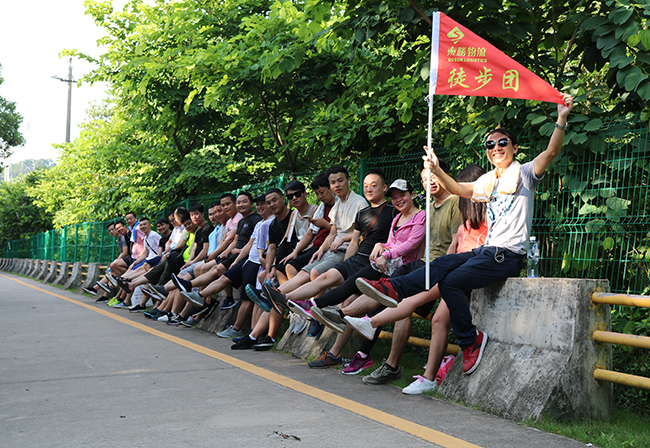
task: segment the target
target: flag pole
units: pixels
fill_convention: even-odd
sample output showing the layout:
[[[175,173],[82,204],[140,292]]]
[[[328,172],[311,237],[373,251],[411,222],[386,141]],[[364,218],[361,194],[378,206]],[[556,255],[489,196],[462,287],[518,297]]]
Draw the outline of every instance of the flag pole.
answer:
[[[428,121],[427,144],[428,149],[432,147],[433,108],[433,95],[435,95],[436,89],[438,69],[438,54],[439,38],[440,16],[440,12],[433,12],[432,19],[431,52],[429,79],[428,112]],[[425,245],[426,249],[425,260],[425,289],[429,290],[431,286],[430,283],[430,239],[431,199],[430,195],[431,185],[431,170],[427,167],[426,174],[426,222]]]

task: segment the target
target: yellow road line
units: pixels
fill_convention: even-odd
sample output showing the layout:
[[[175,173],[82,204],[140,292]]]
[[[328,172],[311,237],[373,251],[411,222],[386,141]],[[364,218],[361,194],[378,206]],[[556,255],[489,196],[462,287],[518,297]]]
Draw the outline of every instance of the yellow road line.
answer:
[[[19,283],[36,290],[99,313],[148,333],[233,366],[253,374],[338,407],[352,412],[372,420],[386,425],[446,448],[482,448],[479,446],[376,409],[319,389],[259,367],[252,364],[157,330],[114,314],[105,310],[45,290],[16,279],[0,274],[1,276]]]

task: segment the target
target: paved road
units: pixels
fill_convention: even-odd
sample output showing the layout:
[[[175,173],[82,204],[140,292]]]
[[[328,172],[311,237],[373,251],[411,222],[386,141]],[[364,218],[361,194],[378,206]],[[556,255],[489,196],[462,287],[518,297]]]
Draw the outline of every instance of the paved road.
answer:
[[[365,386],[358,377],[341,375],[339,370],[310,370],[300,360],[275,352],[231,352],[229,341],[199,330],[167,326],[124,311],[94,304],[90,298],[5,273],[0,274],[0,447],[210,447],[383,447],[512,448],[585,447],[582,443],[543,432],[467,408],[423,396],[404,396],[396,386]]]

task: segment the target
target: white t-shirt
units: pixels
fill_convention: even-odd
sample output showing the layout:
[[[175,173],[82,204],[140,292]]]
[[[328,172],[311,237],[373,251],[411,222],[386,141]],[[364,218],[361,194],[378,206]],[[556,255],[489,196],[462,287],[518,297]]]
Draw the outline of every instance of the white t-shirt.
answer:
[[[534,160],[521,166],[516,191],[512,194],[497,193],[498,185],[494,187],[493,192],[487,205],[488,234],[485,241],[485,246],[502,247],[519,254],[525,254],[528,246],[528,240],[532,223],[535,190],[544,175],[537,177],[534,170]]]
[[[159,245],[160,240],[162,236],[156,232],[152,230],[149,234],[144,240],[144,245],[148,250],[148,254],[146,260],[152,259],[157,256],[157,252]]]
[[[350,234],[354,231],[354,225],[357,214],[360,210],[368,206],[368,204],[363,197],[350,190],[349,194],[346,200],[342,201],[337,196],[336,201],[329,214],[330,222],[336,225],[336,235],[335,240]],[[337,250],[342,251],[346,250],[350,242],[346,242]]]

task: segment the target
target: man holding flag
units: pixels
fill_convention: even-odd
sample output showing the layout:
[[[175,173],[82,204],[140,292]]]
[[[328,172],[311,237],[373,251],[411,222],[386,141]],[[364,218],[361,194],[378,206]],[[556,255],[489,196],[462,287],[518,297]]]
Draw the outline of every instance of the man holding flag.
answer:
[[[444,188],[451,193],[477,201],[487,202],[488,232],[485,245],[466,253],[446,255],[435,260],[430,264],[430,285],[438,284],[439,290],[449,309],[451,324],[463,353],[463,373],[470,374],[478,367],[488,336],[473,325],[467,297],[473,289],[479,289],[507,278],[519,276],[525,258],[532,219],[535,190],[546,170],[559,154],[563,143],[568,115],[573,106],[573,98],[569,95],[563,95],[564,104],[558,104],[558,116],[556,127],[546,150],[530,162],[521,165],[514,159],[518,149],[516,137],[509,130],[497,129],[489,134],[484,144],[487,156],[494,169],[471,183],[458,183],[440,168],[433,148],[426,148],[425,161]],[[374,282],[368,281],[369,287],[363,288],[363,292],[387,305],[394,307],[405,298],[425,291],[425,269],[421,268],[406,276]]]
[[[514,159],[519,148],[514,134],[504,129],[497,129],[491,132],[484,143],[486,154],[494,169],[471,183],[458,183],[440,169],[437,156],[431,146],[432,110],[433,101],[429,101],[429,133],[424,160],[443,187],[452,194],[487,203],[488,233],[484,246],[465,253],[448,255],[438,258],[424,267],[405,276],[377,281],[365,281],[361,291],[385,305],[395,307],[404,299],[420,293],[437,284],[450,313],[451,324],[463,353],[463,373],[470,374],[478,367],[489,336],[473,326],[467,298],[473,289],[478,289],[519,274],[526,254],[532,219],[535,190],[547,169],[560,152],[564,139],[568,116],[573,107],[573,97],[562,94],[540,78],[461,25],[437,11],[433,16],[430,86],[430,99],[434,94],[485,96],[531,99],[558,103],[558,118],[547,149],[530,162],[521,165]]]

